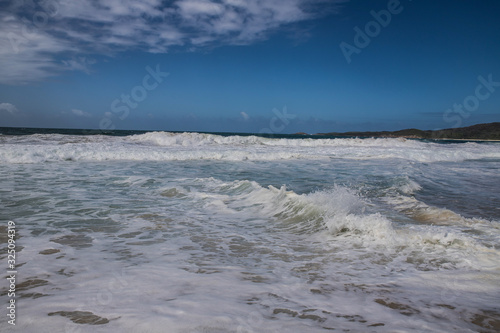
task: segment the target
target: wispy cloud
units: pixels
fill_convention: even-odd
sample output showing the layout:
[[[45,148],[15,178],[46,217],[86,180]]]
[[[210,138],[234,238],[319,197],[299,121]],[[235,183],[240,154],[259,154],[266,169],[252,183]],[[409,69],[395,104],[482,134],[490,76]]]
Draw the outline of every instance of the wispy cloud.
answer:
[[[250,117],[247,113],[242,111],[241,113],[240,111],[240,114],[245,121],[247,121],[251,118]]]
[[[86,55],[112,55],[118,52],[133,50],[155,53],[166,53],[173,47],[184,47],[191,50],[203,47],[226,45],[243,45],[266,39],[277,29],[323,15],[329,10],[334,11],[337,5],[348,0],[179,0],[167,3],[161,0],[60,0],[46,1],[35,6],[34,2],[9,0],[4,3],[0,15],[0,42],[3,46],[0,50],[0,84],[21,84],[42,80],[67,70],[80,70],[89,73],[89,63],[80,61]]]
[[[85,72],[85,73],[89,74],[91,70],[90,69],[91,65],[93,65],[96,61],[93,59],[88,59],[85,57],[78,57],[71,59],[67,60],[63,60],[62,63],[63,64],[65,69],[68,70],[72,70]]]
[[[10,103],[0,103],[0,112],[2,112],[2,111],[10,113],[10,114],[14,114],[18,112],[18,110],[15,105],[14,105]]]
[[[58,64],[54,60],[55,55],[65,52],[76,51],[77,49],[64,39],[57,38],[44,31],[27,27],[24,21],[15,16],[7,14],[0,14],[0,43],[2,46],[0,49],[0,83],[11,84],[21,84],[33,81],[44,79],[60,71]]]
[[[73,109],[71,110],[71,114],[72,114],[79,117],[89,117],[93,116],[89,113],[78,109]]]

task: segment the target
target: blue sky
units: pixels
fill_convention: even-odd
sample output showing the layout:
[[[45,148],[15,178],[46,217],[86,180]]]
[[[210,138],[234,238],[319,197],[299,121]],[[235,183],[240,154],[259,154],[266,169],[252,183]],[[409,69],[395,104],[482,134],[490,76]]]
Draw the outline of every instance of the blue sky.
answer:
[[[406,128],[432,129],[456,127],[500,120],[500,5],[498,1],[362,0],[176,0],[172,1],[152,0],[79,0],[18,0],[0,2],[0,126],[110,129],[290,133],[302,131],[310,133],[361,130],[394,130]]]

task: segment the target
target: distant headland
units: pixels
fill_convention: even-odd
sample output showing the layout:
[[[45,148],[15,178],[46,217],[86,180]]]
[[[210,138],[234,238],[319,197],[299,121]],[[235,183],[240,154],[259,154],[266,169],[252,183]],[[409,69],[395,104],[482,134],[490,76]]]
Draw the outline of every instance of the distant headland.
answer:
[[[500,122],[495,122],[493,123],[479,124],[467,127],[436,130],[407,129],[396,131],[364,132],[342,132],[318,133],[317,136],[335,136],[358,137],[396,138],[434,139],[468,140],[500,140]],[[298,134],[306,134],[304,133],[295,133]]]

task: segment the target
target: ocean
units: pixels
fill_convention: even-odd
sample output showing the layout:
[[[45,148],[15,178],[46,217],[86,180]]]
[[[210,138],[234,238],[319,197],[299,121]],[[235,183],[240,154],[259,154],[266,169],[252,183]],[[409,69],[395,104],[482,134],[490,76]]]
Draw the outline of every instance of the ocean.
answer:
[[[4,130],[0,131],[0,258],[4,268],[0,294],[0,332],[39,332],[499,332],[500,323],[500,143],[395,139],[315,137],[286,135],[263,136],[228,134],[153,132],[92,132],[68,130]],[[8,250],[15,250],[15,265],[8,268]],[[11,300],[15,301],[15,321],[9,316]],[[15,295],[11,295],[9,279],[14,274]]]

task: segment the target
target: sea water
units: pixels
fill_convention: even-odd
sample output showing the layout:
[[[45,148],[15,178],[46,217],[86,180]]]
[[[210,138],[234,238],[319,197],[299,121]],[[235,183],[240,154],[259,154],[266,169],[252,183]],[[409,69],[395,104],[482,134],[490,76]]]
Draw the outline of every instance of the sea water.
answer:
[[[450,142],[389,139],[271,137],[185,133],[150,132],[123,136],[58,134],[0,135],[0,259],[4,268],[0,294],[0,331],[31,332],[324,332],[497,332],[500,326],[500,143],[490,142]],[[7,268],[8,220],[16,225],[16,326],[9,325]]]

